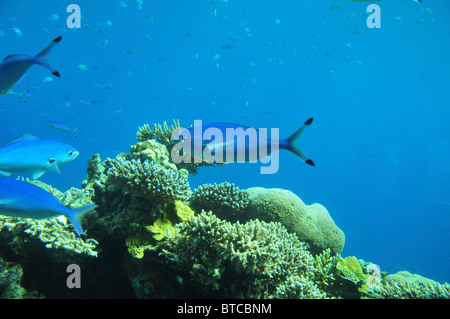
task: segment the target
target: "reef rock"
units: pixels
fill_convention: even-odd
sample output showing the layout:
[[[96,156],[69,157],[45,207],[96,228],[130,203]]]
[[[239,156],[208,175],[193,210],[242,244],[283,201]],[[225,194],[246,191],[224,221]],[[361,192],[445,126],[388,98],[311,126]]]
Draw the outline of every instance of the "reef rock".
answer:
[[[290,191],[277,188],[268,189],[257,187],[246,189],[250,196],[246,214],[247,219],[257,219],[269,222],[279,222],[290,232],[297,234],[300,240],[309,244],[311,253],[318,254],[324,250],[330,248],[332,254],[342,253],[345,241],[345,236],[342,230],[338,228],[324,206],[316,203],[307,206],[300,198]]]

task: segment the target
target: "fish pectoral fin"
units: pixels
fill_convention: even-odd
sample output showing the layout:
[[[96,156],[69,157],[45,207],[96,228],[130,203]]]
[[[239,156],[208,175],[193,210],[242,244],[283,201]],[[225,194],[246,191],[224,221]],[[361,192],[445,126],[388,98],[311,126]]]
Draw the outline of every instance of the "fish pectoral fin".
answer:
[[[32,174],[32,178],[33,180],[37,179],[43,175],[45,172],[46,174],[46,170],[42,171],[35,172]]]
[[[49,170],[57,172],[60,176],[61,174],[61,173],[59,169],[59,167],[56,160],[53,157],[51,160],[50,158],[48,169]]]
[[[3,171],[0,171],[0,174],[8,177],[12,175],[12,173]]]

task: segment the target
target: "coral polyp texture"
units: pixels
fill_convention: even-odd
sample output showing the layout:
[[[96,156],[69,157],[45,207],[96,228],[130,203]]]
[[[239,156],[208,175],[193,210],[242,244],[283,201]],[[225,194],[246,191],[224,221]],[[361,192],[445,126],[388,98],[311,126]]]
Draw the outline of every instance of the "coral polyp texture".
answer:
[[[188,181],[176,170],[167,169],[146,160],[142,163],[141,160],[127,160],[120,158],[113,162],[108,172],[108,178],[110,182],[128,193],[140,193],[145,197],[156,202],[165,202],[179,200],[188,200],[190,196],[190,190]]]
[[[234,221],[239,219],[247,207],[249,202],[249,194],[245,190],[241,190],[233,184],[226,182],[219,184],[205,184],[196,188],[192,194],[190,202],[191,206],[198,210],[214,211],[215,215],[223,219]]]

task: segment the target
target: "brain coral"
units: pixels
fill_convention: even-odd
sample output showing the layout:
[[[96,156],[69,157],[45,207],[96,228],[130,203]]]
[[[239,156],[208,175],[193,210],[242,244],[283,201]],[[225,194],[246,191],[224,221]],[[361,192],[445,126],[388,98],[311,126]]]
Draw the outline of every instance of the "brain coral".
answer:
[[[200,212],[202,208],[207,211],[212,210],[217,217],[231,221],[236,221],[247,206],[249,201],[249,195],[245,190],[241,190],[233,184],[226,182],[219,184],[204,184],[195,189],[191,197],[190,205]]]
[[[196,282],[209,291],[220,291],[220,296],[235,298],[267,298],[297,296],[307,296],[311,298],[320,298],[325,296],[312,281],[314,274],[314,259],[294,234],[289,234],[280,223],[268,223],[257,220],[250,221],[244,224],[227,222],[218,218],[213,214],[202,212],[197,217],[176,225],[178,230],[159,243],[160,254],[166,258],[172,266],[181,271],[188,273],[192,280]]]
[[[287,190],[275,188],[269,189],[258,187],[246,189],[250,196],[248,206],[245,214],[248,219],[259,219],[268,222],[280,222],[290,232],[297,234],[300,240],[310,245],[309,250],[314,254],[318,254],[330,247],[332,255],[342,252],[345,241],[345,236],[342,230],[338,228],[329,214],[325,207],[319,204],[306,205],[300,198],[293,193]]]

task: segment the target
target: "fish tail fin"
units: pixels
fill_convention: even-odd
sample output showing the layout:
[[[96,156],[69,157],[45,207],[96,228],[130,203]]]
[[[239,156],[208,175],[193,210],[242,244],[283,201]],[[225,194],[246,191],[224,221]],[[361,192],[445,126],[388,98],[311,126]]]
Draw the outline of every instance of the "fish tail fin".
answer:
[[[313,118],[311,118],[304,122],[304,123],[301,127],[296,130],[293,134],[283,141],[280,142],[280,148],[282,148],[288,150],[298,157],[302,160],[309,165],[314,166],[315,166],[314,162],[303,153],[300,148],[296,147],[294,144],[300,137],[306,128],[313,122]]]
[[[62,38],[63,37],[59,36],[53,40],[49,45],[36,55],[36,63],[40,65],[44,68],[46,69],[56,77],[60,77],[60,76],[59,72],[52,68],[50,64],[46,61],[46,57],[50,52],[56,44],[58,44],[61,40]]]
[[[69,208],[69,211],[66,216],[70,221],[74,227],[76,232],[78,236],[83,237],[84,237],[84,233],[83,229],[81,225],[81,220],[84,215],[88,212],[96,208],[98,206],[94,203],[92,203],[76,208]]]

